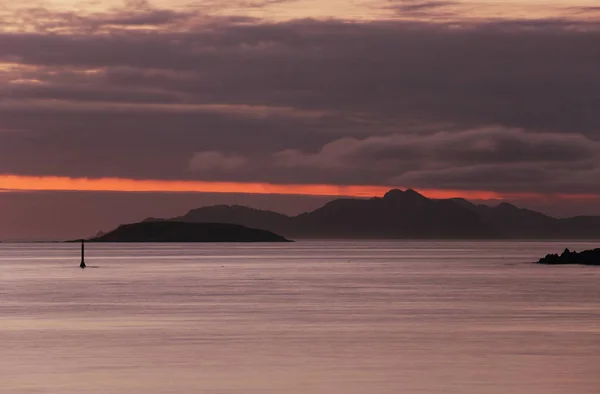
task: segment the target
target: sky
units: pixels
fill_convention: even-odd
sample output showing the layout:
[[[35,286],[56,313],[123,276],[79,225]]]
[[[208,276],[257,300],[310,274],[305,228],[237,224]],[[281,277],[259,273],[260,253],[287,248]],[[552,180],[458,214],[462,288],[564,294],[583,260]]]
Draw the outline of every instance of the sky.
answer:
[[[318,0],[132,0],[124,1],[26,0],[0,3],[0,239],[59,239],[89,235],[149,216],[174,216],[199,206],[218,203],[242,204],[296,215],[339,196],[371,197],[392,188],[414,188],[433,198],[462,197],[481,202],[508,201],[557,216],[600,214],[600,45],[600,4],[594,0]]]

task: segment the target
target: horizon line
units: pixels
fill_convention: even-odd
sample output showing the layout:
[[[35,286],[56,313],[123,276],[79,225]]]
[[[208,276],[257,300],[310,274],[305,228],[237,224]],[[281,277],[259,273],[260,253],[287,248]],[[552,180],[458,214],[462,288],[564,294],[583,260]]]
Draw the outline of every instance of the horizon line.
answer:
[[[550,193],[528,192],[503,192],[480,190],[471,190],[432,188],[414,188],[402,186],[382,185],[347,185],[325,184],[288,184],[261,182],[239,182],[139,179],[111,177],[90,178],[84,177],[14,175],[0,175],[0,192],[49,191],[99,192],[160,193],[202,193],[235,194],[288,195],[330,197],[379,197],[393,189],[399,189],[403,190],[412,189],[431,199],[460,198],[475,200],[491,200],[524,199],[544,200],[553,198],[574,200],[591,199],[600,199],[600,194],[588,193]]]

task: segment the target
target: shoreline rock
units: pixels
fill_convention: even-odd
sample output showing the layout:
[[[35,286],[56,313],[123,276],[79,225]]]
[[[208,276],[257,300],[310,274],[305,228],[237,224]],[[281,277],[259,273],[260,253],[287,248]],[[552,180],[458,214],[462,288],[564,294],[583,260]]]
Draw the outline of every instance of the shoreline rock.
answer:
[[[600,248],[581,252],[571,251],[567,247],[561,255],[555,254],[549,254],[539,260],[536,264],[551,265],[577,265],[600,266]]]

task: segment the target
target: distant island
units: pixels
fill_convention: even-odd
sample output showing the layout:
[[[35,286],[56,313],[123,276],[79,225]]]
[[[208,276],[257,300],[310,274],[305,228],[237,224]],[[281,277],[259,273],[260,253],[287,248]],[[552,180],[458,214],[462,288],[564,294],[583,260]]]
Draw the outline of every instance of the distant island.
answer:
[[[600,217],[584,216],[566,219],[554,218],[535,211],[520,208],[508,203],[502,203],[494,207],[472,203],[463,199],[430,199],[413,190],[391,190],[383,196],[366,199],[344,198],[334,200],[313,211],[293,216],[236,205],[232,206],[224,205],[211,206],[191,210],[185,215],[170,219],[148,218],[144,222],[158,222],[169,221],[195,223],[228,223],[266,230],[291,238],[320,239],[600,239]]]
[[[548,254],[537,262],[537,264],[552,265],[579,265],[600,266],[600,249],[588,250],[579,253],[574,251],[572,252],[568,249],[566,249],[561,255],[555,254]]]
[[[292,242],[285,238],[270,231],[250,228],[242,225],[219,223],[197,223],[170,221],[153,221],[122,225],[113,231],[87,240],[87,242],[177,242],[185,243],[192,242]]]

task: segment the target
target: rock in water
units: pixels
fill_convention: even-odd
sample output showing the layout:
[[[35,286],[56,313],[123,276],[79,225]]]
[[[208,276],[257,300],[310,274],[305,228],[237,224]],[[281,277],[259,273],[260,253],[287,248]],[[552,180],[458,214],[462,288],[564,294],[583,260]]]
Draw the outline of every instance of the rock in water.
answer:
[[[571,264],[595,266],[600,266],[600,249],[588,250],[579,253],[574,251],[573,252],[566,248],[561,255],[555,254],[548,254],[537,262],[537,264],[554,265],[567,265]]]

